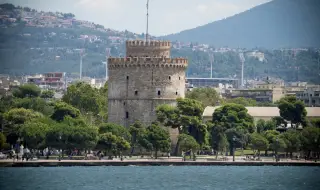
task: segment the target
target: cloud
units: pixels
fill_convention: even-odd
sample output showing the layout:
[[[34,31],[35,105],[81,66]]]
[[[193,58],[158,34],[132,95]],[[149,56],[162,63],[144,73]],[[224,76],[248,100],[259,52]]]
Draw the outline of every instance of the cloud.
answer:
[[[205,5],[201,4],[197,6],[197,11],[201,13],[203,13],[207,11],[208,9],[209,8]]]

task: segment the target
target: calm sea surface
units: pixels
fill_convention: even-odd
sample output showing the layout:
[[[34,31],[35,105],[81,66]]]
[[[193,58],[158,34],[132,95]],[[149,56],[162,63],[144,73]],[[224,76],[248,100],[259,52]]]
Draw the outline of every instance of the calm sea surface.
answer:
[[[223,166],[199,167],[193,166],[187,167],[170,167],[166,166],[162,167],[133,167],[61,167],[19,168],[0,168],[0,189],[5,190],[105,190],[115,189],[132,190],[214,190],[212,189],[221,190],[227,189],[236,190],[303,190],[320,190],[320,167],[271,167],[267,166],[261,167],[252,167]]]

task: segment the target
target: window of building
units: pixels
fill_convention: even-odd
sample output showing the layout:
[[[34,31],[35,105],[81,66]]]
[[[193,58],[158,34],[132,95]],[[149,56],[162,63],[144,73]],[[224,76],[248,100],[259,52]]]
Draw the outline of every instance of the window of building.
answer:
[[[179,81],[181,79],[180,75],[179,77]]]
[[[177,95],[178,95],[178,92],[174,93]]]
[[[126,104],[126,102],[123,102],[124,107]]]
[[[128,120],[129,116],[129,112],[126,112],[126,117]]]
[[[169,76],[169,80],[171,80],[171,76]]]
[[[138,91],[136,89],[135,94],[136,95],[138,95]]]
[[[129,76],[127,76],[126,79],[129,80]]]
[[[161,91],[159,89],[158,91],[158,96],[162,95],[161,94]]]

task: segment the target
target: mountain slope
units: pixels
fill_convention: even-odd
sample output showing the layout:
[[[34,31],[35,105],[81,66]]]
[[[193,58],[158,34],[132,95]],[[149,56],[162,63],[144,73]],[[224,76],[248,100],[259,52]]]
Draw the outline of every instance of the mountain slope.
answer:
[[[180,32],[176,34],[165,36],[166,39],[190,42],[196,42],[210,44],[219,47],[223,46],[236,47],[244,47],[249,48],[258,47],[273,48],[296,47],[320,47],[320,39],[319,35],[320,31],[320,11],[319,13],[320,4],[320,0],[275,0],[257,7],[229,18],[211,23],[200,27]]]

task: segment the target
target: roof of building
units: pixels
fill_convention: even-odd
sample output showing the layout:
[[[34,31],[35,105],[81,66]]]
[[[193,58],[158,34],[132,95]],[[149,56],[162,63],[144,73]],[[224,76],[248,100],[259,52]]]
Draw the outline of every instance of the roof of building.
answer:
[[[247,108],[249,114],[254,117],[273,117],[280,116],[279,108],[277,107],[246,107],[246,110]],[[320,107],[306,107],[307,115],[307,117],[320,117]],[[211,107],[213,106],[207,106],[204,111],[203,113],[203,117],[212,117],[212,115],[214,112],[214,110],[222,106]]]

